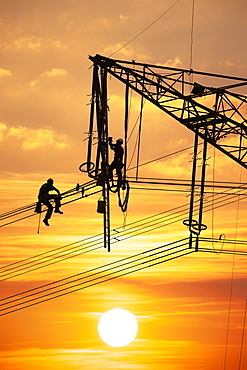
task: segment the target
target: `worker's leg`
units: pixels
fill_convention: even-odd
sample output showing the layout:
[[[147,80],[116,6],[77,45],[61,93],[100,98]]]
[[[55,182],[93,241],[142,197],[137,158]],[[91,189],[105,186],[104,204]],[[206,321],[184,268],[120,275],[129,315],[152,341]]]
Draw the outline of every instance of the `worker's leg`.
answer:
[[[45,219],[47,219],[47,220],[51,218],[53,210],[53,207],[49,201],[47,199],[47,201],[42,203],[46,206],[47,206],[48,209],[47,210],[46,214]]]
[[[45,218],[44,217],[43,221],[46,226],[49,226],[48,220],[50,219],[53,211],[53,207],[49,201],[48,200],[42,203],[46,206],[47,206],[48,209],[47,210]]]
[[[113,180],[113,170],[115,169],[115,165],[114,160],[109,167],[109,179],[112,180]]]
[[[58,210],[61,206],[61,200],[60,202],[61,197],[58,195],[57,197],[56,194],[53,198],[55,201],[55,210]]]
[[[120,186],[122,182],[122,167],[123,167],[121,163],[118,163],[117,167],[116,165],[116,172],[118,179],[118,186]]]
[[[55,195],[53,199],[55,200],[55,210],[54,212],[56,213],[63,214],[63,212],[59,210],[61,209],[59,209],[61,206],[61,196],[57,195],[57,196]]]

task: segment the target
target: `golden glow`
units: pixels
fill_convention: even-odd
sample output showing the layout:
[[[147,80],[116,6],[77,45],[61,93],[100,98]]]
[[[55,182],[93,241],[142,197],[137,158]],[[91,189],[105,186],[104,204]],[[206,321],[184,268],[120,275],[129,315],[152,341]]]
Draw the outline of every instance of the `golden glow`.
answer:
[[[42,223],[38,234],[39,216],[31,210],[27,213],[21,213],[22,220],[0,228],[0,275],[10,268],[8,279],[0,282],[0,299],[29,290],[30,299],[36,298],[36,288],[48,284],[76,275],[83,280],[73,282],[73,294],[63,295],[64,281],[60,282],[61,297],[0,317],[1,326],[0,347],[0,370],[71,370],[78,369],[113,370],[117,369],[154,370],[214,370],[223,369],[226,357],[226,370],[239,368],[239,354],[246,297],[246,245],[241,246],[242,254],[227,254],[234,246],[221,241],[211,244],[199,242],[199,252],[173,259],[173,250],[167,262],[156,264],[162,254],[154,252],[154,259],[149,268],[137,270],[146,261],[141,258],[135,272],[128,274],[127,265],[121,264],[123,275],[116,279],[111,279],[115,262],[156,248],[189,236],[189,231],[182,221],[188,217],[190,201],[190,186],[182,183],[191,179],[194,134],[156,106],[144,99],[141,134],[139,180],[145,182],[144,178],[169,180],[176,179],[181,186],[139,183],[131,183],[130,198],[127,212],[123,215],[118,206],[117,194],[111,193],[110,205],[111,235],[113,239],[110,254],[97,239],[103,232],[103,216],[96,212],[99,186],[78,201],[65,204],[70,198],[62,199],[64,215],[53,214],[49,228]],[[54,179],[56,188],[63,192],[92,180],[77,168],[87,160],[87,153],[93,68],[88,56],[98,54],[115,59],[189,69],[192,50],[193,70],[247,78],[247,68],[245,43],[247,2],[227,0],[196,1],[193,50],[190,45],[192,0],[184,1],[169,0],[152,3],[148,0],[114,1],[83,1],[13,0],[1,2],[0,26],[1,30],[0,100],[1,104],[0,127],[0,214],[37,202],[38,188],[50,177]],[[247,240],[246,222],[247,198],[239,194],[239,204],[233,196],[230,203],[221,208],[221,201],[227,201],[225,194],[229,189],[206,187],[203,220],[207,227],[201,237],[218,239],[223,234],[229,239]],[[138,315],[138,338],[126,347],[111,347],[102,342],[97,330],[100,312],[106,312],[114,307],[123,307]],[[206,181],[247,182],[247,171],[218,151],[208,144]],[[124,137],[125,85],[108,74],[108,108],[109,136]],[[129,102],[128,169],[127,177],[136,177],[135,171],[140,122],[141,96],[130,89]],[[217,84],[213,79],[197,75],[193,81],[209,87],[226,86],[223,80]],[[215,99],[208,95],[196,99],[208,108],[214,109]],[[103,284],[97,284],[101,267],[111,263]],[[247,115],[245,99],[239,108],[243,121]],[[230,322],[228,353],[225,357],[227,322]],[[200,180],[202,151],[198,155],[197,180]],[[247,369],[247,351],[243,351],[241,369]],[[219,248],[217,253],[203,253],[202,247]],[[229,321],[229,292],[232,276],[231,316]],[[246,96],[247,86],[239,86],[238,93]],[[178,3],[168,13],[163,14],[174,2]],[[187,147],[192,147],[188,151],[170,155]],[[1,220],[2,224],[16,219],[12,217]],[[162,14],[161,20],[146,28]],[[185,94],[190,94],[190,85],[186,85]],[[226,147],[234,139],[226,138]],[[184,76],[192,82],[193,74]],[[199,188],[194,199],[199,201]],[[88,270],[93,273],[85,280]],[[134,39],[145,28],[145,33]],[[13,276],[14,269],[18,269],[18,274]],[[93,145],[94,155],[98,145]],[[26,268],[33,261],[33,268]],[[96,131],[93,142],[97,143]],[[173,101],[166,103],[173,107]]]

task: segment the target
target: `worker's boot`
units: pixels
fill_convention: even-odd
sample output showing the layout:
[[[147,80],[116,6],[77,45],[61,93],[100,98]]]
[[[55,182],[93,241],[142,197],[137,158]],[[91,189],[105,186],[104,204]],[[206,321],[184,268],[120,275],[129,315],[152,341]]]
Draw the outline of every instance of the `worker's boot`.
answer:
[[[46,218],[45,217],[43,221],[46,226],[50,226],[48,222],[48,219]]]
[[[55,213],[63,214],[63,212],[59,209],[55,209],[54,212]]]

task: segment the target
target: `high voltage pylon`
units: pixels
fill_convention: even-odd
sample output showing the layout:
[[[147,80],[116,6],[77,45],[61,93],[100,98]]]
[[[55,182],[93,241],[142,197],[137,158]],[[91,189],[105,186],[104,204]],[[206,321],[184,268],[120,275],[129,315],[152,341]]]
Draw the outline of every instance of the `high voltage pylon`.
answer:
[[[107,94],[108,80],[108,75],[112,76],[125,85],[125,105],[124,134],[126,139],[128,130],[129,98],[129,90],[131,89],[140,95],[142,99],[140,117],[142,117],[143,99],[146,99],[193,132],[195,136],[192,170],[190,208],[188,217],[184,220],[184,224],[189,228],[191,241],[193,236],[197,237],[196,249],[198,249],[199,234],[208,227],[203,224],[203,213],[206,172],[207,148],[209,143],[226,155],[245,168],[247,168],[247,124],[244,112],[246,101],[246,96],[235,92],[236,89],[247,85],[247,79],[243,78],[168,67],[112,59],[97,54],[88,58],[93,62],[93,75],[90,119],[88,137],[88,144],[87,161],[79,168],[87,173],[90,177],[102,182],[103,189],[102,194],[106,205],[109,205],[110,198],[108,146],[108,98]],[[200,186],[200,209],[197,219],[195,219],[194,210],[195,187],[197,166],[199,138],[203,139],[203,151]],[[110,206],[104,208],[104,223],[105,245],[110,252],[110,237],[109,233],[110,219]],[[92,143],[95,131],[97,140],[96,158],[92,160]],[[204,83],[192,82],[196,78],[210,79],[210,86]],[[117,185],[118,189],[126,187],[126,177],[123,182]],[[125,159],[124,176],[126,176],[126,157]],[[125,140],[125,150],[127,153],[127,140]],[[211,86],[212,79],[216,86]]]

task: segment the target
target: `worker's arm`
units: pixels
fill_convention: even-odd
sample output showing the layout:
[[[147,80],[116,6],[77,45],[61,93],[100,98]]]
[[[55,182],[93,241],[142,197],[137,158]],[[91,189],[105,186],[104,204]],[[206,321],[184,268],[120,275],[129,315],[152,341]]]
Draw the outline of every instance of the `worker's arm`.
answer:
[[[108,140],[110,148],[113,150],[115,149],[115,144],[112,143],[112,137],[108,137]]]
[[[53,190],[57,192],[59,196],[60,195],[61,197],[61,194],[59,190],[55,187],[53,185]]]
[[[115,149],[116,144],[114,144],[111,142],[109,142],[110,147],[112,150],[116,150]]]

